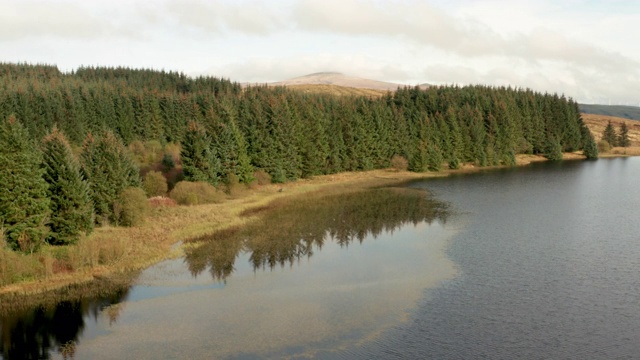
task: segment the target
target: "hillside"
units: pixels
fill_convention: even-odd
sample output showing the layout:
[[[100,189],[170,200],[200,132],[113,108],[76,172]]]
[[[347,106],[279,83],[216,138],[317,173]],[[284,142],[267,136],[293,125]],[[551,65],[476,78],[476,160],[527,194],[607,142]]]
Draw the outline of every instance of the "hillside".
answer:
[[[635,120],[640,120],[640,107],[630,106],[607,105],[589,104],[579,104],[580,111],[587,114],[602,115]]]
[[[350,88],[361,89],[368,89],[386,92],[387,91],[395,91],[400,87],[404,87],[407,85],[402,84],[386,82],[345,75],[337,72],[321,72],[298,77],[283,81],[271,83],[268,85],[277,86],[287,86],[314,85],[331,85]],[[424,88],[428,87],[423,84],[419,87]]]
[[[325,94],[337,96],[354,96],[377,97],[381,97],[390,92],[386,90],[379,90],[367,88],[358,88],[327,84],[300,84],[298,85],[287,85],[287,88],[293,90],[305,93],[318,94]]]
[[[620,127],[621,123],[625,122],[629,130],[629,136],[632,147],[640,147],[640,122],[619,117],[589,114],[583,113],[582,116],[583,121],[590,130],[596,141],[599,141],[602,137],[603,132],[609,121],[610,121],[616,130]]]

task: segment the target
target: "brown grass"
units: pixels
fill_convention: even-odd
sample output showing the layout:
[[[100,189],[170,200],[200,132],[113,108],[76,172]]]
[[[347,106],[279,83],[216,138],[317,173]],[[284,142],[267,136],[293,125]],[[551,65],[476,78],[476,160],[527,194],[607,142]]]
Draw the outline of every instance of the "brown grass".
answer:
[[[603,132],[610,120],[617,133],[621,124],[625,122],[629,131],[630,146],[625,148],[619,147],[613,147],[609,152],[601,153],[600,157],[631,156],[640,156],[640,121],[602,115],[586,114],[582,114],[582,119],[589,129],[597,142],[601,140]]]
[[[301,85],[287,85],[287,88],[305,93],[318,94],[327,94],[339,96],[361,96],[378,98],[386,95],[389,91],[364,88],[359,88],[342,86],[325,84],[303,84]]]

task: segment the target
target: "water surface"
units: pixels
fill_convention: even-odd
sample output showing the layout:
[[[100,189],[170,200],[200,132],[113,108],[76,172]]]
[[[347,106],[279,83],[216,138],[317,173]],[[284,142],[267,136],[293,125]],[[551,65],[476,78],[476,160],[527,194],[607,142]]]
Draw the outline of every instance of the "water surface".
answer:
[[[415,183],[414,187],[431,189],[437,197],[451,202],[466,224],[454,237],[447,252],[460,270],[459,275],[433,291],[420,304],[412,319],[368,345],[346,354],[347,358],[404,358],[461,359],[480,358],[503,359],[603,359],[636,358],[640,355],[640,230],[640,158],[603,159],[593,162],[572,162],[537,164],[526,168],[502,170]]]
[[[11,339],[33,336],[46,339],[47,345],[31,350],[53,358],[73,355],[76,359],[113,358],[155,359],[160,358],[270,358],[319,356],[322,352],[338,357],[341,349],[369,341],[394,325],[407,320],[426,289],[454,275],[453,264],[443,256],[444,245],[453,232],[445,227],[447,213],[443,204],[429,199],[425,192],[411,189],[376,189],[319,197],[312,196],[293,202],[277,202],[266,208],[249,211],[247,215],[260,216],[261,220],[244,228],[232,229],[196,240],[198,247],[189,249],[185,258],[161,263],[145,271],[121,300],[91,307],[100,311],[73,312],[73,316],[80,320],[75,333],[53,342],[65,331],[64,320],[40,333],[25,332],[14,323],[26,324],[32,328],[42,326],[33,313],[52,310],[37,309],[32,313],[20,314],[18,319],[3,319],[3,337]],[[20,358],[22,349],[8,346],[5,342],[3,349],[4,356]],[[82,306],[71,302],[71,309],[83,310]]]
[[[268,209],[253,210],[267,226],[248,226],[197,240],[201,246],[187,252],[186,258],[162,263],[142,273],[136,285],[124,292],[122,298],[96,306],[75,321],[76,334],[41,331],[41,353],[56,358],[71,354],[77,358],[226,358],[425,359],[587,359],[637,358],[640,353],[640,205],[640,158],[534,164],[525,168],[506,169],[414,182],[406,189],[384,189],[325,198],[311,198],[296,204],[275,203]],[[3,322],[3,352],[7,358],[7,339],[15,339],[27,333],[20,329],[35,328],[32,314]],[[446,208],[414,189],[427,189],[450,206]]]

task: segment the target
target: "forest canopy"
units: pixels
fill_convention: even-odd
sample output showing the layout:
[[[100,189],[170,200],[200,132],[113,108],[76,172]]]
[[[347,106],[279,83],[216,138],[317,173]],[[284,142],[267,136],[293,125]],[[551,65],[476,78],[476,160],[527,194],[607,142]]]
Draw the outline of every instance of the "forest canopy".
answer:
[[[392,157],[404,157],[411,171],[437,171],[443,167],[456,168],[467,162],[480,166],[515,164],[515,154],[541,154],[550,159],[561,159],[563,151],[583,151],[588,158],[597,158],[597,151],[593,138],[581,119],[577,102],[562,95],[538,93],[528,89],[480,86],[441,86],[428,88],[404,87],[380,97],[342,96],[302,93],[282,87],[254,86],[244,87],[229,80],[208,76],[190,77],[178,72],[118,67],[85,67],[66,73],[51,65],[0,63],[0,120],[6,131],[3,142],[10,141],[9,131],[19,131],[23,143],[29,139],[40,154],[24,154],[32,163],[44,155],[43,139],[60,138],[55,160],[73,165],[69,179],[87,181],[88,194],[73,195],[73,199],[93,198],[94,214],[76,215],[85,225],[72,228],[87,229],[86,218],[102,222],[116,221],[111,202],[126,186],[141,186],[136,167],[131,162],[134,154],[126,154],[136,142],[154,142],[161,145],[174,144],[182,149],[178,160],[166,155],[162,161],[173,164],[177,160],[183,167],[185,180],[207,182],[213,185],[253,182],[256,171],[268,174],[275,183],[316,175],[390,167]],[[104,189],[109,175],[122,180],[117,189]],[[5,154],[3,166],[12,167],[10,154]],[[15,227],[0,213],[5,229]],[[0,195],[11,191],[4,182],[0,187]],[[16,120],[24,130],[14,130]],[[96,204],[97,199],[108,199],[107,203]],[[31,174],[43,173],[32,166]],[[19,233],[8,237],[18,239]]]

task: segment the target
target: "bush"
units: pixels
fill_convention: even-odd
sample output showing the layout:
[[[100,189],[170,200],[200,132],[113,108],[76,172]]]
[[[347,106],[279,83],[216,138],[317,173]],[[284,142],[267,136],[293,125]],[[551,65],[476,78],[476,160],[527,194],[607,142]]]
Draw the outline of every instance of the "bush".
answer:
[[[228,173],[225,179],[226,193],[233,196],[235,195],[239,195],[241,193],[242,187],[242,186],[237,175],[233,173]]]
[[[132,155],[136,163],[139,167],[144,169],[153,167],[157,164],[161,162],[163,154],[162,145],[159,141],[155,140],[151,140],[144,142],[137,140],[129,144],[128,148]]]
[[[149,212],[150,208],[145,193],[142,189],[135,187],[128,187],[120,194],[116,203],[114,203],[114,213],[116,216],[119,225],[128,226],[137,226],[142,224]]]
[[[611,145],[605,140],[600,140],[597,144],[597,148],[599,153],[609,152],[611,149]]]
[[[176,166],[174,157],[170,154],[165,153],[163,157],[161,162],[162,166],[164,172],[167,172],[175,168],[175,166]]]
[[[166,197],[161,196],[158,196],[150,198],[148,200],[150,207],[154,208],[161,207],[172,207],[177,206],[177,202],[173,199]]]
[[[162,196],[167,193],[168,189],[166,178],[163,175],[163,174],[157,171],[149,171],[145,176],[143,182],[143,188],[146,193],[147,197]]]
[[[169,157],[172,159],[175,166],[181,164],[180,159],[180,155],[181,149],[180,144],[171,143],[167,143],[164,149],[164,155],[165,157]]]
[[[214,186],[206,182],[196,182],[182,181],[177,183],[175,187],[171,192],[169,197],[171,198],[181,205],[192,205],[214,203],[219,203],[224,199],[224,195],[217,190]]]
[[[258,185],[267,185],[271,183],[271,176],[265,171],[261,169],[260,169],[256,171],[255,171],[253,175]]]
[[[397,171],[407,171],[408,167],[408,163],[407,159],[402,156],[398,155],[394,155],[391,159],[390,163],[391,167],[392,168]]]

